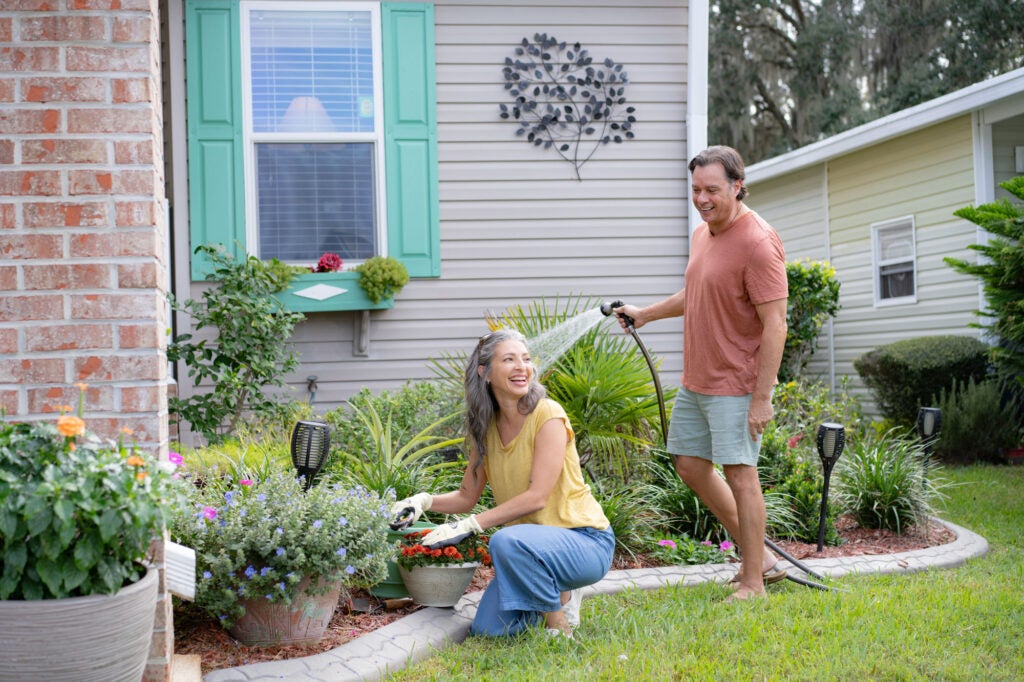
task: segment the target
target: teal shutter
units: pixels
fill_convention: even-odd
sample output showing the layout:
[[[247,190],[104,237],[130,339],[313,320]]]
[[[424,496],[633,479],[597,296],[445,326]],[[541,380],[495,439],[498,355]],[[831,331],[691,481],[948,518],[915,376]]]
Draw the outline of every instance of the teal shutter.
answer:
[[[240,26],[237,0],[188,0],[186,4],[186,37],[190,246],[192,250],[203,244],[221,243],[238,259],[245,254],[244,176],[242,134]],[[192,254],[191,275],[194,280],[204,279],[209,269],[208,263],[198,255]]]
[[[382,53],[384,76],[385,158],[386,170],[388,255],[403,261],[412,277],[440,277],[440,234],[437,166],[437,135],[433,5],[428,3],[382,3]]]

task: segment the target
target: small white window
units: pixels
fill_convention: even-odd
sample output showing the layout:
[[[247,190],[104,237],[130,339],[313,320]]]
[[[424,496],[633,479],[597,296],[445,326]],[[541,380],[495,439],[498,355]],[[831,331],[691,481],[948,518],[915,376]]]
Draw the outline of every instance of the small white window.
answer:
[[[885,305],[916,302],[916,255],[914,219],[910,216],[872,225],[873,268],[875,305]]]

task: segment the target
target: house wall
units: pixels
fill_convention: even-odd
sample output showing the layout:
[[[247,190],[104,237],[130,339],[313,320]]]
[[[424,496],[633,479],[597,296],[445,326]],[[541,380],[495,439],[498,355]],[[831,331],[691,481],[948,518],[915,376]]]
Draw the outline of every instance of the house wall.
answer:
[[[999,186],[999,183],[1006,181],[1024,173],[1017,172],[1015,165],[1015,149],[1024,145],[1024,115],[1020,115],[998,122],[992,126],[992,138],[995,199],[1007,199],[1018,200]]]
[[[166,458],[168,434],[165,339],[168,268],[164,196],[158,13],[156,0],[127,0],[117,3],[86,3],[58,0],[0,4],[0,297],[0,409],[18,420],[53,419],[63,405],[79,405],[79,382],[87,384],[83,414],[88,428],[102,437],[116,438],[122,428],[130,428],[138,444]],[[168,680],[173,642],[170,600],[161,570],[161,587],[146,680]],[[156,564],[162,569],[163,549],[160,545]]]
[[[428,359],[469,349],[486,329],[484,315],[537,300],[581,296],[593,305],[616,298],[644,305],[679,290],[687,251],[687,208],[685,118],[687,3],[656,0],[637,6],[627,0],[564,0],[556,4],[540,0],[503,4],[449,0],[435,3],[442,277],[412,280],[396,298],[394,309],[369,312],[368,355],[355,355],[362,312],[313,313],[298,327],[294,339],[302,365],[287,378],[297,398],[306,398],[307,376],[318,377],[317,410],[330,410],[363,387],[395,388],[410,380],[433,378]],[[514,136],[516,125],[499,118],[499,103],[512,103],[503,86],[502,66],[523,38],[539,32],[583,45],[597,61],[608,57],[623,65],[631,80],[624,95],[636,111],[635,140],[601,147],[582,169],[582,181],[576,179],[573,165]],[[661,322],[644,329],[645,344],[663,361],[663,384],[677,384],[681,363],[681,322]],[[194,282],[179,298],[198,297],[203,285]],[[178,391],[184,396],[195,390],[183,382]]]
[[[848,377],[853,393],[861,398],[867,414],[877,416],[877,410],[852,364],[863,353],[900,339],[943,334],[977,335],[968,326],[979,303],[977,281],[954,272],[941,260],[946,256],[966,257],[976,237],[973,225],[952,215],[955,210],[974,202],[971,117],[967,115],[835,158],[827,163],[827,208],[820,206],[823,166],[815,166],[753,185],[750,203],[778,229],[787,247],[787,258],[828,256],[841,284],[840,311],[830,329],[826,329],[807,374],[824,377],[830,342],[834,347],[833,357],[836,382]],[[878,306],[874,305],[871,224],[911,215],[915,223],[917,286],[917,303]],[[812,224],[827,214],[828,232],[814,239]],[[811,215],[806,221],[795,216]]]

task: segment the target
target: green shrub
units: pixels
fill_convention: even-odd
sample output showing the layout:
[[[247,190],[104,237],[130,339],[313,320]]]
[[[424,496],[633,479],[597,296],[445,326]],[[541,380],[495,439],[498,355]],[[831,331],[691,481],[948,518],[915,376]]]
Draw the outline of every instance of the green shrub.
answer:
[[[1001,462],[1004,451],[1019,444],[1021,436],[1021,424],[1017,405],[1006,399],[1001,382],[992,379],[978,383],[971,379],[966,383],[953,381],[948,391],[943,388],[935,405],[941,409],[941,426],[935,448],[935,455],[943,461],[961,463],[984,462]]]
[[[708,540],[699,542],[686,535],[679,537],[667,537],[659,539],[648,551],[656,559],[666,565],[693,565],[734,561],[738,559],[735,546],[732,542],[726,541],[716,544]]]
[[[179,334],[168,344],[167,357],[170,362],[184,361],[188,375],[196,386],[207,382],[209,391],[185,398],[171,397],[168,401],[170,414],[187,422],[210,443],[235,432],[246,416],[274,416],[282,410],[281,401],[266,392],[267,387],[284,387],[283,375],[298,366],[298,358],[289,344],[296,324],[304,319],[304,314],[287,311],[274,295],[285,290],[299,269],[276,260],[262,261],[252,255],[237,261],[220,246],[200,245],[195,252],[206,254],[214,268],[207,278],[216,283],[203,292],[201,301],[189,300],[179,304],[171,295],[170,300],[175,309],[193,317],[195,331],[209,327],[217,330],[217,338],[195,341],[191,334]]]
[[[378,304],[383,298],[390,298],[399,293],[409,280],[409,274],[404,264],[394,258],[379,256],[375,256],[367,260],[353,269],[360,274],[359,284],[373,304]]]
[[[924,525],[933,514],[933,506],[942,496],[942,488],[946,485],[937,466],[929,466],[927,454],[921,441],[906,430],[897,428],[878,436],[872,435],[849,442],[836,467],[836,499],[843,511],[852,515],[861,527],[887,529],[903,534],[912,527]]]
[[[976,312],[988,321],[984,324],[976,323],[971,326],[988,330],[999,342],[990,349],[991,359],[1000,374],[1024,387],[1024,206],[1004,200],[975,207],[965,207],[955,212],[956,216],[969,220],[993,235],[986,244],[973,244],[967,247],[980,253],[982,257],[977,264],[949,257],[943,260],[958,272],[974,276],[982,281],[988,309]],[[1024,200],[1024,176],[1019,176],[999,185],[1020,200]]]
[[[789,382],[800,375],[816,348],[818,339],[824,324],[838,313],[840,286],[835,271],[828,263],[806,259],[786,263],[789,292],[787,307],[787,321],[788,329],[779,376],[780,382]]]
[[[873,395],[884,417],[891,419],[898,425],[909,426],[915,424],[919,407],[933,404],[933,400],[953,379],[962,382],[981,379],[986,375],[988,346],[976,338],[964,336],[945,335],[914,338],[895,342],[873,350],[854,360],[854,367]]]
[[[849,379],[844,377],[842,383],[837,392],[833,394],[823,383],[809,381],[802,379],[777,385],[774,392],[772,402],[775,409],[774,423],[788,431],[787,439],[796,434],[802,434],[804,438],[814,438],[821,423],[830,422],[841,424],[849,431],[855,431],[865,427],[862,409],[858,399],[849,390]]]
[[[642,486],[613,483],[607,486],[594,488],[594,494],[609,521],[616,538],[616,549],[618,554],[631,557],[648,552],[657,534],[658,519],[656,510],[652,506],[648,491]]]

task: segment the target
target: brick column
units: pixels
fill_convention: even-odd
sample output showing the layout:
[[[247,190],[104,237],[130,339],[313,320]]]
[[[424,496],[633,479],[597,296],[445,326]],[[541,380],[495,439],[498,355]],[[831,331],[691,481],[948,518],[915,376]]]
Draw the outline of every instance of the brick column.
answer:
[[[166,457],[168,439],[166,346],[168,266],[168,233],[164,205],[158,0],[7,0],[0,4],[0,407],[22,420],[51,418],[57,406],[77,403],[76,381],[88,384],[85,415],[89,428],[102,436],[114,438],[122,427],[129,427],[140,445]],[[147,680],[167,680],[173,646],[170,601],[161,581],[161,595]]]

